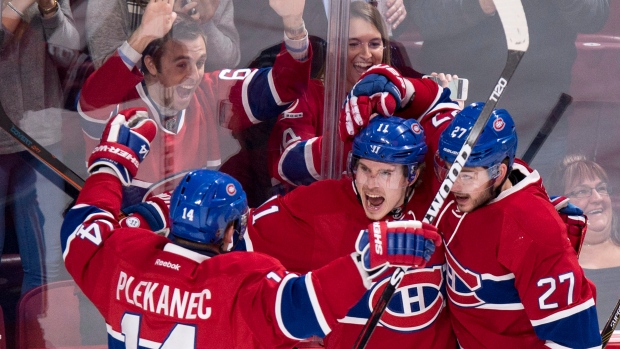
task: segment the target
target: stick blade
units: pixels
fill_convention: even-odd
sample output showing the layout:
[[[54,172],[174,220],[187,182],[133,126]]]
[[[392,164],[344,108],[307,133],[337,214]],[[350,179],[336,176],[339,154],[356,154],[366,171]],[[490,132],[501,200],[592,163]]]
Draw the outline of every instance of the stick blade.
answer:
[[[520,0],[493,0],[495,6],[498,13],[502,20],[502,24],[506,37],[507,46],[509,50],[526,52],[529,46],[529,34],[527,22],[524,10]]]

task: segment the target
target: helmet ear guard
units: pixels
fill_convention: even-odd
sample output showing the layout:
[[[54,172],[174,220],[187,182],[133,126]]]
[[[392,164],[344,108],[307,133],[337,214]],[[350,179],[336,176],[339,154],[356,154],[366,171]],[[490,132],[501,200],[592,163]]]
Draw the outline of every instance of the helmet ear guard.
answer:
[[[243,238],[247,225],[248,206],[246,196],[239,182],[230,176],[217,171],[201,169],[187,173],[173,193],[170,205],[170,213],[172,224],[171,234],[176,237],[200,244],[222,244],[228,226],[232,224],[234,228],[233,241],[231,248]]]

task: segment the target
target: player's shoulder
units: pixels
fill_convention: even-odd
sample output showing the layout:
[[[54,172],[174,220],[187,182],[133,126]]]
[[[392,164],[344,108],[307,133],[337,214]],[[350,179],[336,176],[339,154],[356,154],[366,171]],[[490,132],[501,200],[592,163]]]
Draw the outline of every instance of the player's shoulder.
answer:
[[[352,181],[348,178],[343,178],[339,180],[328,179],[317,181],[307,185],[297,187],[283,197],[282,200],[286,205],[294,207],[304,207],[305,210],[316,211],[339,211],[345,208],[349,207],[351,200],[355,198]]]
[[[209,259],[207,263],[217,263],[222,264],[223,268],[234,271],[243,271],[259,273],[267,272],[275,270],[284,269],[284,268],[279,260],[271,256],[264,253],[251,251],[235,251],[216,256]]]

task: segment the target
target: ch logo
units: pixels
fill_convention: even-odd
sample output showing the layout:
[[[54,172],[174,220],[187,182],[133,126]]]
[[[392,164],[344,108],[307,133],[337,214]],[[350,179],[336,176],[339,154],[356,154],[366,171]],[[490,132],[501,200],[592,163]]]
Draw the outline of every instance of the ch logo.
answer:
[[[377,154],[378,154],[378,153],[381,148],[380,146],[376,145],[371,145],[370,148],[372,153]]]

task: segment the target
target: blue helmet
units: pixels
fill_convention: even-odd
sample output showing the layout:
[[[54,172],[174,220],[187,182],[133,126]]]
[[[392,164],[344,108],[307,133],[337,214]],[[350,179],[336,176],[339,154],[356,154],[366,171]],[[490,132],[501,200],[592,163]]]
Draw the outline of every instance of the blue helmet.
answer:
[[[514,121],[508,112],[503,109],[495,109],[492,113],[472,151],[465,165],[469,167],[483,167],[490,168],[501,163],[504,159],[509,158],[508,168],[513,165],[517,146],[517,136]],[[438,154],[439,158],[448,163],[453,163],[471,131],[483,108],[486,103],[478,102],[465,107],[453,120],[440,136]]]
[[[404,119],[393,116],[386,117],[378,116],[371,120],[365,128],[354,138],[352,148],[348,161],[348,169],[350,174],[355,172],[357,161],[361,158],[379,162],[406,165],[408,172],[408,180],[411,181],[415,178],[415,172],[418,167],[423,161],[428,149],[426,144],[424,131],[420,124],[414,119]]]
[[[219,244],[223,240],[225,231],[230,222],[233,222],[234,228],[233,245],[241,240],[246,229],[248,208],[246,195],[238,181],[226,174],[216,171],[204,169],[199,169],[186,174],[174,191],[170,203],[170,213],[172,224],[171,235],[194,242],[206,244]]]

